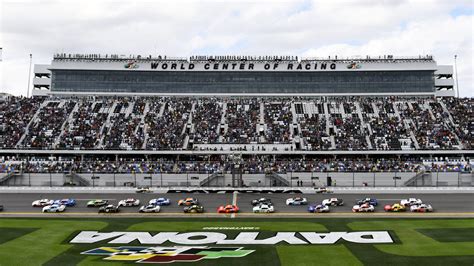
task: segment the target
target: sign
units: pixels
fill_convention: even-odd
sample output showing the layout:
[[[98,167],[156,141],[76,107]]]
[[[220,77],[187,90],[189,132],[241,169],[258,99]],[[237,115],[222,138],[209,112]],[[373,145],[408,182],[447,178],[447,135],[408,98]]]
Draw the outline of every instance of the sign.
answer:
[[[233,245],[273,245],[283,243],[293,245],[320,244],[334,244],[339,241],[342,240],[352,243],[368,244],[383,243],[394,243],[388,231],[338,232],[321,233],[315,232],[278,232],[273,236],[263,239],[258,237],[260,232],[240,232],[234,239],[229,239],[226,234],[219,232],[188,232],[184,233],[174,232],[160,232],[153,235],[148,232],[112,232],[82,231],[71,240],[70,243],[79,244],[90,244],[105,241],[110,244],[128,244],[137,241],[142,244],[155,245],[160,245],[168,242],[181,245],[208,245],[212,244]]]
[[[133,261],[137,263],[161,263],[184,262],[192,262],[209,259],[230,258],[244,257],[256,250],[244,250],[243,247],[218,247],[196,246],[176,246],[172,247],[162,246],[148,247],[126,246],[121,246],[119,247],[102,247],[89,250],[81,253],[84,255],[90,255],[105,256],[104,260],[111,261]]]

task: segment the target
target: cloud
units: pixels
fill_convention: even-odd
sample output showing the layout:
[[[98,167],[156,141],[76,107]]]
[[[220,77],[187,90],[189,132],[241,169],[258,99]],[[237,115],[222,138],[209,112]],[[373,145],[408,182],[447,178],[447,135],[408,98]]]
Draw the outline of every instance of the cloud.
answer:
[[[78,53],[165,54],[173,56],[189,56],[195,54],[230,54],[269,55],[273,54],[322,56],[335,55],[406,55],[433,54],[440,64],[453,64],[453,54],[458,54],[458,67],[461,95],[474,97],[472,74],[473,21],[472,2],[468,0],[408,0],[394,1],[390,0],[276,1],[154,1],[21,1],[3,0],[0,5],[0,41],[3,48],[3,58],[0,83],[3,90],[14,94],[26,94],[29,52],[34,54],[34,63],[48,63],[56,52]]]

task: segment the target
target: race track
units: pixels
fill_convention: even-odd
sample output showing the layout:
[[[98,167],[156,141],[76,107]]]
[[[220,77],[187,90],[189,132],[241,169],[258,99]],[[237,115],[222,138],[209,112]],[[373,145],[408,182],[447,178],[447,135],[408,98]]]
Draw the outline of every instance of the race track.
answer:
[[[4,206],[4,211],[0,212],[0,216],[17,217],[28,217],[32,216],[49,217],[53,216],[66,217],[87,217],[102,216],[133,217],[139,216],[164,217],[229,217],[233,218],[246,217],[379,217],[474,217],[474,194],[369,194],[365,195],[357,194],[315,194],[311,195],[293,194],[272,194],[254,193],[224,194],[176,193],[160,194],[152,193],[148,194],[124,193],[117,194],[51,193],[29,193],[21,194],[5,193],[0,195],[0,204]],[[98,208],[86,208],[86,201],[93,199],[105,199],[116,205],[118,201],[129,197],[141,199],[141,205],[146,203],[153,198],[164,197],[169,198],[172,202],[170,206],[163,206],[160,213],[148,214],[138,214],[138,207],[121,207],[120,214],[97,214]],[[331,207],[331,212],[326,214],[311,214],[307,212],[307,206],[288,206],[284,203],[288,197],[306,197],[310,204],[320,203],[323,199],[333,197],[343,198],[345,206]],[[392,204],[408,197],[418,197],[425,203],[431,204],[434,209],[434,213],[385,213],[382,208],[386,204]],[[78,204],[74,207],[68,207],[64,213],[58,214],[41,213],[41,208],[31,206],[32,201],[44,198],[52,199],[75,198]],[[189,215],[183,213],[183,207],[177,205],[178,200],[188,197],[196,197],[205,209],[205,213]],[[272,214],[252,214],[251,200],[261,197],[270,198],[274,205],[276,212]],[[352,213],[351,210],[356,201],[366,197],[372,197],[380,201],[374,213]],[[235,200],[241,211],[235,215],[225,215],[216,213],[217,208],[222,205],[231,204]]]

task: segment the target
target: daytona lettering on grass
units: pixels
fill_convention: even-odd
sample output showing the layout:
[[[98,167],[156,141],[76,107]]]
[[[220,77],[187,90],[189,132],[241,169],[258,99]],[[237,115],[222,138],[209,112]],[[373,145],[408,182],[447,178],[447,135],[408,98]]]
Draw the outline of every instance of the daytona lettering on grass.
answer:
[[[277,232],[274,236],[264,239],[257,239],[260,232],[241,232],[233,239],[228,239],[227,234],[216,232],[189,232],[185,233],[173,232],[161,232],[153,235],[148,232],[112,232],[82,231],[71,240],[70,243],[81,243],[86,244],[95,243],[108,240],[110,244],[126,244],[137,241],[143,244],[162,244],[168,242],[185,245],[231,244],[232,245],[244,245],[248,244],[257,245],[274,245],[282,242],[293,245],[316,244],[333,244],[340,240],[342,240],[353,243],[369,244],[380,243],[394,243],[388,231],[338,232],[321,233],[313,232]]]

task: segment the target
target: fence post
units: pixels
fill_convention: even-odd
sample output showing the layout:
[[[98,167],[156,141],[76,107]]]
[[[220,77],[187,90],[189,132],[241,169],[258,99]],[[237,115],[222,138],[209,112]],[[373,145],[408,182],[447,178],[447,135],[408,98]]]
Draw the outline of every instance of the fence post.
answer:
[[[439,181],[439,169],[437,169],[437,173],[436,177],[437,175],[436,180],[436,187],[438,187]]]
[[[457,178],[458,176],[457,180],[458,178],[458,187],[460,187],[460,171],[457,172]]]
[[[353,185],[352,183],[353,187],[355,187],[355,172],[352,172],[353,182],[352,181]]]

